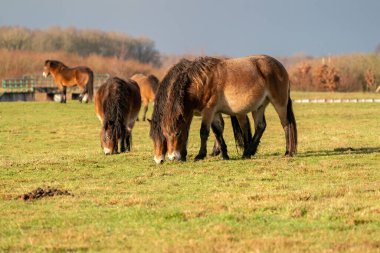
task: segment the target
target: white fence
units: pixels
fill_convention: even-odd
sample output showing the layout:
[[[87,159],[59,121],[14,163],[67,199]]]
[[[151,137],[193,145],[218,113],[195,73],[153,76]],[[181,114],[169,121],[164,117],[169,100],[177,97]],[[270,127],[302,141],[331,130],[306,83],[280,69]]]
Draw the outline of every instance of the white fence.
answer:
[[[294,99],[293,102],[298,103],[380,103],[380,99]]]

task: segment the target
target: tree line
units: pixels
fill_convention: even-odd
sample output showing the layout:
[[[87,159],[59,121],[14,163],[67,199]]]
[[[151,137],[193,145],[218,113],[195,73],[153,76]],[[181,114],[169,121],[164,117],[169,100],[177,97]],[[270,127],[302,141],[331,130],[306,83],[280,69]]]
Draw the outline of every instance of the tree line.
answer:
[[[53,27],[43,30],[37,29],[33,30],[21,27],[0,27],[0,49],[29,51],[46,52],[51,52],[62,51],[77,54],[81,56],[88,56],[94,54],[107,57],[116,57],[123,60],[136,60],[142,63],[146,63],[151,64],[157,67],[161,65],[160,55],[153,41],[147,38],[134,38],[124,33],[108,32],[87,29],[81,30],[74,28],[69,28]]]
[[[352,91],[375,92],[380,92],[380,55],[372,54],[353,54],[351,55],[346,55],[325,57],[312,59],[313,58],[306,59],[299,62],[288,67],[290,78],[292,85],[295,90],[312,91],[329,91],[348,92]]]

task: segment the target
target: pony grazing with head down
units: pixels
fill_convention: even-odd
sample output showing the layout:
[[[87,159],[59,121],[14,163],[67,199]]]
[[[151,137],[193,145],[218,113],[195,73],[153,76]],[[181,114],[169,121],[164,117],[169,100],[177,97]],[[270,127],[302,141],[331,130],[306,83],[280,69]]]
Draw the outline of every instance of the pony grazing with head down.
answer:
[[[46,77],[52,75],[55,83],[61,91],[62,95],[61,102],[66,104],[66,87],[71,87],[77,85],[83,90],[79,98],[79,102],[85,102],[92,101],[93,91],[93,87],[94,75],[92,70],[88,67],[82,66],[71,68],[59,61],[53,60],[46,60],[44,66],[43,76]]]
[[[146,117],[146,114],[148,110],[148,105],[149,103],[154,101],[156,92],[159,85],[159,81],[157,77],[153,75],[149,75],[147,76],[143,74],[136,74],[129,78],[135,81],[136,81],[140,88],[140,90],[142,102],[143,108],[144,106],[143,119],[141,120],[145,121]]]
[[[123,81],[125,80],[115,77],[109,79],[103,84],[99,88],[95,96],[95,107],[96,113],[101,122],[102,126],[100,138],[101,142],[101,147],[106,155],[118,153],[120,145],[120,152],[130,151],[131,147],[132,134],[132,130],[138,115],[141,105],[141,99],[139,87],[135,81],[131,80]]]
[[[249,158],[256,153],[261,138],[266,127],[266,122],[264,114],[266,106],[270,103],[274,106],[284,130],[286,142],[286,156],[292,156],[296,153],[297,145],[297,129],[290,96],[290,87],[288,73],[281,63],[272,57],[263,55],[238,58],[224,59],[209,57],[201,57],[193,61],[182,60],[171,69],[164,78],[163,83],[167,86],[166,95],[156,96],[156,103],[153,115],[151,136],[155,144],[155,154],[159,153],[160,144],[164,144],[169,157],[179,160],[186,159],[187,149],[188,132],[194,113],[199,112],[202,117],[200,133],[201,145],[199,152],[194,160],[203,160],[207,152],[206,146],[209,133],[216,115],[223,113],[236,117],[239,125],[244,134],[243,138],[244,146],[243,158]],[[254,120],[255,130],[253,138],[250,137],[250,126],[245,115],[251,112]],[[218,134],[221,145],[225,146],[224,140]]]
[[[154,161],[159,164],[164,162],[164,158],[167,152],[167,146],[168,140],[172,140],[171,137],[167,137],[164,135],[161,123],[165,113],[167,113],[167,107],[173,108],[173,97],[178,96],[183,96],[184,91],[173,89],[172,85],[176,79],[180,77],[188,68],[193,63],[189,60],[183,58],[179,63],[173,66],[160,84],[157,93],[151,121],[150,136],[153,141],[154,151]],[[229,159],[227,148],[223,138],[224,126],[224,121],[221,113],[216,113],[214,118],[212,120],[211,128],[215,136],[215,141],[211,155],[212,156],[222,155],[222,159]],[[231,116],[231,119],[235,140],[237,147],[243,148],[244,143],[243,142],[244,135],[235,116]],[[168,156],[169,160],[179,159],[185,161],[187,155],[186,144],[183,143],[177,154],[169,154]],[[193,115],[188,113],[185,117],[181,117],[181,120],[189,123],[186,128],[183,129],[175,135],[177,136],[181,135],[186,137],[186,141],[189,133],[189,129],[192,118]],[[250,128],[245,134],[251,136]],[[172,124],[177,124],[174,120]],[[246,117],[247,122],[249,122],[247,116]],[[173,125],[172,127],[177,127]]]

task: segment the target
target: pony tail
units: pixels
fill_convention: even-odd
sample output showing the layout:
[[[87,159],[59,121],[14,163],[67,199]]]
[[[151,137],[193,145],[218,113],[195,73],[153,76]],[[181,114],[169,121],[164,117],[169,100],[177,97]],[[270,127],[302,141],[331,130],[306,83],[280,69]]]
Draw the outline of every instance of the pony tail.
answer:
[[[88,101],[92,101],[93,95],[93,89],[94,75],[92,70],[90,70],[89,74],[89,78],[87,83],[86,85],[86,89],[88,93]]]
[[[287,119],[289,123],[289,147],[290,155],[292,155],[296,153],[297,151],[297,146],[298,142],[297,138],[298,133],[297,132],[297,127],[295,118],[292,107],[292,101],[290,97],[290,95],[288,99],[287,110]]]
[[[242,149],[244,148],[244,132],[240,126],[239,121],[238,121],[236,116],[231,116],[231,123],[233,128],[233,132],[235,140],[236,146],[237,148]],[[245,127],[247,129],[248,133],[249,141],[252,137],[252,132],[250,122],[248,117],[246,114],[246,121],[247,123]]]
[[[121,137],[124,130],[125,132],[124,120],[122,107],[121,109],[120,106],[116,106],[116,113],[115,126],[114,130],[115,129],[117,135],[115,135]]]

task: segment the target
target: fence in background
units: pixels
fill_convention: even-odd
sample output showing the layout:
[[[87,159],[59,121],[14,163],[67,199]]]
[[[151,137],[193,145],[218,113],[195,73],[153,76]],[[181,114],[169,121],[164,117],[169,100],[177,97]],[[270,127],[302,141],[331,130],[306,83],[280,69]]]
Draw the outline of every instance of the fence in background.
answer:
[[[293,102],[298,103],[380,103],[380,99],[294,99]]]
[[[13,78],[3,79],[1,83],[2,93],[28,93],[37,91],[42,92],[52,92],[58,88],[54,83],[54,79],[50,76],[46,78],[40,75],[31,75],[29,76],[24,76],[20,78]],[[97,88],[111,76],[108,74],[94,74],[94,88]],[[74,89],[73,91],[75,91],[75,87]]]

